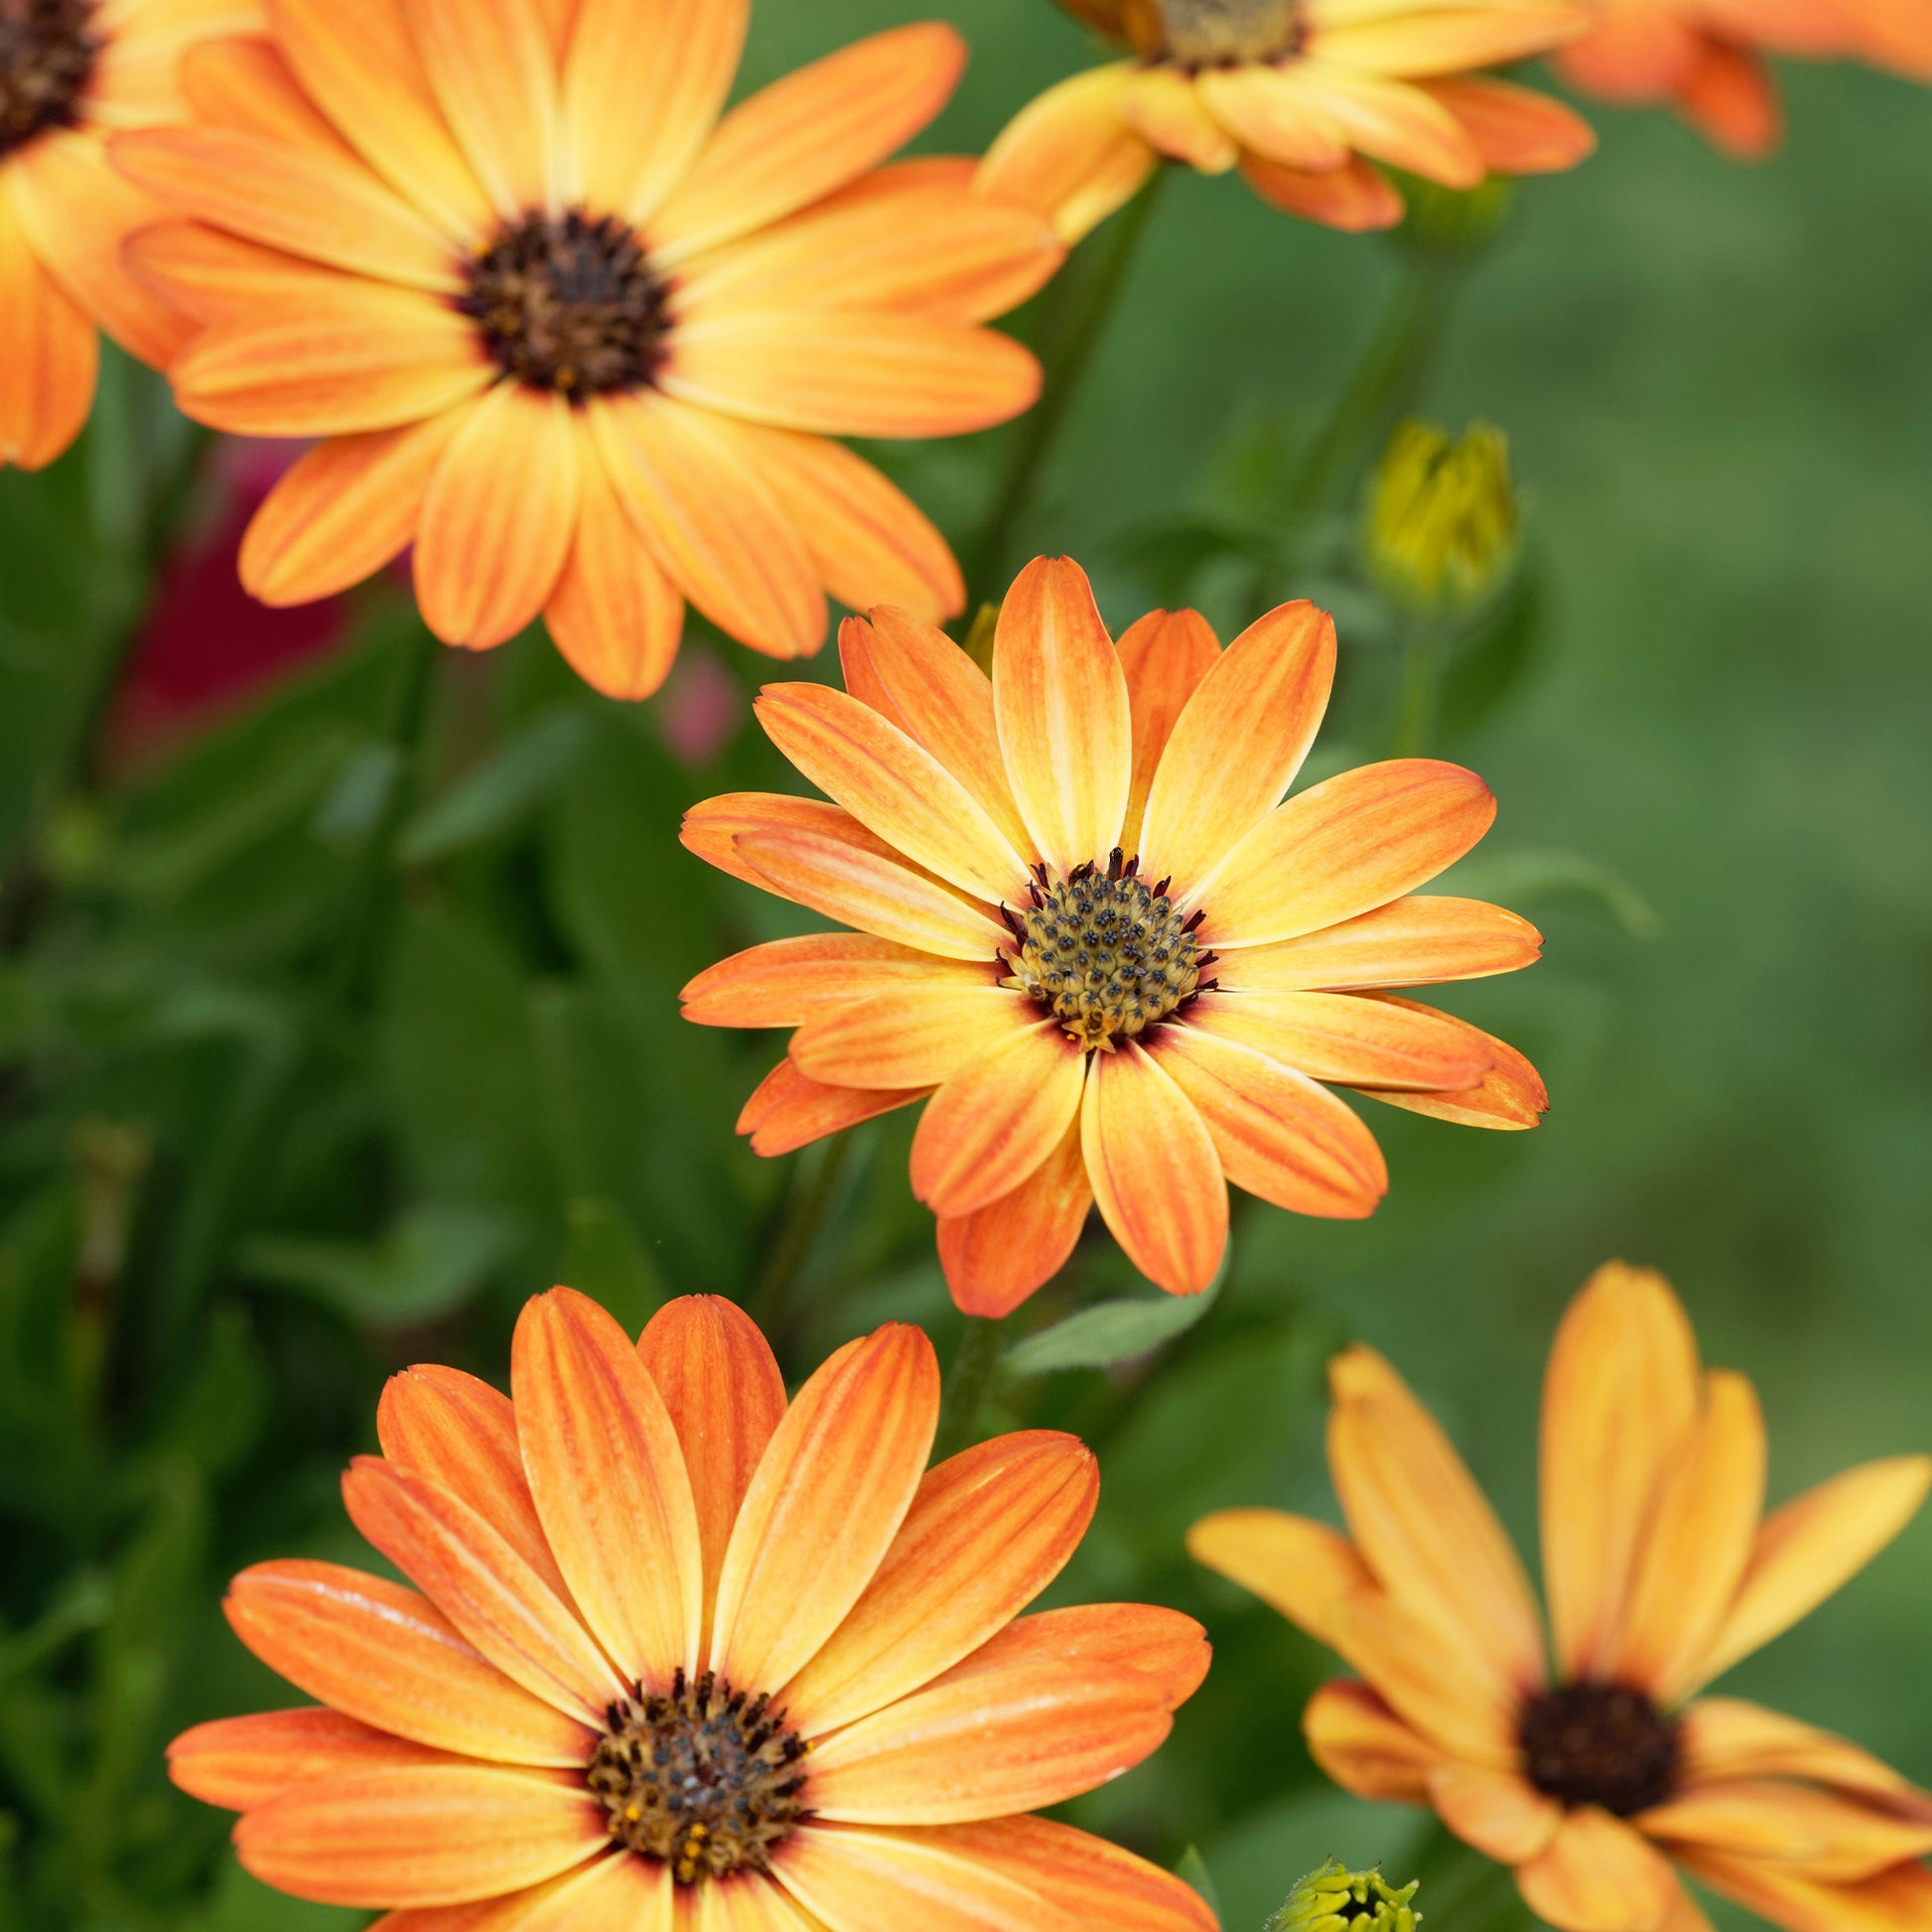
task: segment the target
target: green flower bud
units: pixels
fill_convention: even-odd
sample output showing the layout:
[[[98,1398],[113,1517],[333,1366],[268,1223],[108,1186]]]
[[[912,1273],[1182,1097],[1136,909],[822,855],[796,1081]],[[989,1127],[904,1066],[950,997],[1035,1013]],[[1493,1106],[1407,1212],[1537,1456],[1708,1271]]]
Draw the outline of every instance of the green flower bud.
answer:
[[[1459,616],[1476,608],[1500,584],[1514,562],[1518,539],[1518,508],[1511,482],[1506,438],[1494,427],[1475,421],[1458,441],[1439,427],[1409,418],[1393,434],[1374,478],[1365,536],[1367,559],[1373,576],[1392,602],[1424,616]]]
[[[1412,1881],[1398,1890],[1388,1886],[1377,1869],[1354,1873],[1332,1860],[1301,1879],[1281,1909],[1268,1920],[1265,1932],[1416,1932],[1423,1916],[1410,1904],[1420,1881]]]
[[[1491,174],[1470,190],[1456,190],[1406,175],[1399,178],[1407,212],[1398,233],[1404,241],[1430,254],[1454,256],[1469,255],[1484,248],[1513,211],[1517,191],[1514,179]]]

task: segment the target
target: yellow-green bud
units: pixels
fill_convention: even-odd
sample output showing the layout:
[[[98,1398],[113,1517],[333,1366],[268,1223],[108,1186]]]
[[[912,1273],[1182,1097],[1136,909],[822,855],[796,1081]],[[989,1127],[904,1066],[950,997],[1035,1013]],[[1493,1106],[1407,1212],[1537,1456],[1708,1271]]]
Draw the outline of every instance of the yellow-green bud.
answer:
[[[1518,509],[1511,482],[1506,438],[1496,428],[1474,421],[1458,441],[1438,426],[1408,418],[1397,428],[1382,458],[1373,483],[1365,538],[1369,567],[1390,601],[1425,616],[1457,616],[1473,610],[1498,586],[1514,562],[1518,538]]]
[[[1420,1881],[1412,1881],[1398,1890],[1387,1885],[1377,1868],[1355,1873],[1331,1860],[1300,1881],[1281,1909],[1268,1920],[1265,1932],[1416,1932],[1423,1916],[1410,1904]]]

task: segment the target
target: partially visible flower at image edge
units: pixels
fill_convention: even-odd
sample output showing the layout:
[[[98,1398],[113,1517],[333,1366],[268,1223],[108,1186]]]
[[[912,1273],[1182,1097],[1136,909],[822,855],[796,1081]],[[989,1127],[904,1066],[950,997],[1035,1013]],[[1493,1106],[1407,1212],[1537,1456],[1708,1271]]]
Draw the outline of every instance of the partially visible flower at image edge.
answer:
[[[1437,759],[1397,759],[1342,772],[1282,802],[1315,738],[1334,678],[1335,628],[1311,603],[1284,604],[1223,648],[1197,612],[1150,613],[1113,642],[1077,563],[1041,557],[1021,572],[998,614],[991,678],[937,629],[887,606],[841,627],[845,692],[805,682],[766,686],[755,709],[770,740],[831,802],[773,793],[730,793],[687,814],[683,842],[718,869],[857,929],[774,941],[723,960],[684,988],[686,1017],[705,1025],[794,1029],[786,1056],[752,1097],[738,1124],[759,1154],[778,1155],[896,1108],[925,1101],[909,1157],[913,1192],[938,1215],[938,1249],[954,1301],[971,1314],[1004,1315],[1066,1262],[1093,1205],[1141,1272],[1174,1295],[1206,1289],[1226,1247],[1229,1183],[1294,1212],[1344,1219],[1370,1215],[1388,1186],[1375,1136],[1324,1081],[1448,1121],[1505,1130],[1535,1126],[1547,1103],[1542,1081],[1519,1052],[1471,1025],[1388,990],[1512,972],[1539,957],[1540,935],[1516,914],[1476,900],[1415,894],[1485,835],[1496,803],[1479,776]]]
[[[224,1607],[248,1648],[322,1705],[204,1724],[174,1741],[170,1770],[189,1793],[241,1813],[234,1837],[241,1863],[264,1883],[313,1901],[387,1909],[381,1932],[635,1932],[698,1923],[737,1932],[874,1932],[882,1925],[939,1925],[961,1932],[1069,1932],[1096,1919],[1163,1932],[1214,1932],[1213,1914],[1184,1882],[1104,1840],[1028,1814],[1113,1778],[1155,1750],[1208,1666],[1201,1627],[1166,1608],[1110,1603],[1021,1615],[1079,1544],[1098,1496],[1094,1458],[1072,1436],[1032,1430],[987,1441],[928,1470],[940,1390],[932,1348],[919,1329],[893,1323],[838,1350],[787,1403],[777,1364],[751,1317],[719,1298],[687,1297],[660,1310],[635,1345],[597,1304],[562,1288],[527,1304],[514,1332],[510,1397],[452,1368],[414,1367],[391,1379],[377,1414],[381,1455],[356,1458],[343,1487],[355,1526],[416,1587],[326,1562],[266,1562],[237,1576]]]
[[[43,468],[69,449],[90,414],[98,367],[98,330],[145,363],[164,366],[193,331],[190,322],[124,267],[119,249],[126,236],[165,211],[108,166],[105,142],[111,133],[181,120],[187,111],[176,84],[177,60],[200,37],[247,32],[261,23],[252,0],[0,0],[0,467]]]
[[[974,196],[966,157],[883,163],[944,106],[965,62],[960,37],[942,22],[908,25],[854,44],[722,110],[740,63],[750,0],[584,0],[543,10],[532,0],[269,0],[270,36],[205,46],[182,69],[195,125],[117,139],[115,165],[183,215],[134,239],[129,261],[203,327],[170,368],[178,402],[194,420],[242,435],[326,439],[290,473],[255,519],[241,554],[243,581],[265,603],[302,603],[357,584],[413,544],[415,587],[426,622],[443,641],[483,650],[541,617],[579,674],[610,695],[638,699],[660,686],[677,649],[687,600],[729,635],[774,657],[808,656],[826,638],[828,594],[854,605],[886,595],[937,620],[962,607],[961,575],[942,538],[909,498],[834,437],[936,437],[983,428],[1021,413],[1037,395],[1038,365],[1021,345],[980,325],[1031,295],[1058,266],[1061,250],[1040,216]]]
[[[1262,1597],[1361,1673],[1318,1689],[1303,1720],[1312,1755],[1336,1782],[1365,1799],[1430,1806],[1469,1846],[1512,1868],[1529,1908],[1561,1932],[1712,1932],[1671,1863],[1789,1932],[1917,1932],[1932,1922],[1932,1797],[1852,1742],[1744,1700],[1700,1695],[1712,1680],[1797,1622],[1857,1573],[1910,1521],[1932,1481],[1932,1458],[1911,1454],[1856,1466],[1763,1516],[1766,1436],[1752,1384],[1731,1370],[1703,1370],[1688,1316],[1658,1275],[1610,1263],[1574,1300],[1555,1340],[1543,1392],[1541,1476],[1542,1553],[1556,1667],[1547,1665],[1541,1617],[1516,1552],[1446,1436],[1383,1357],[1359,1344],[1332,1361],[1328,1459],[1349,1534],[1274,1509],[1228,1509],[1197,1522],[1187,1540],[1196,1559]]]
[[[1737,159],[1761,159],[1776,150],[1784,132],[1776,83],[1765,63],[1766,55],[1809,60],[1855,59],[1918,81],[1932,81],[1932,10],[1917,0],[1602,0],[1600,23],[1595,31],[1554,57],[1562,77],[1584,93],[1620,106],[1670,103],[1715,146]]]
[[[1237,168],[1261,198],[1288,212],[1343,230],[1386,229],[1404,216],[1404,196],[1379,163],[1454,190],[1473,189],[1488,176],[1567,171],[1591,153],[1595,138],[1583,118],[1554,98],[1475,70],[1548,52],[1586,33],[1597,16],[1579,0],[1062,0],[1067,10],[1133,50],[1133,58],[1081,72],[1049,88],[1020,112],[989,149],[977,178],[982,194],[1047,212],[1066,240],[1076,240],[1133,197],[1165,158],[1216,176]]]

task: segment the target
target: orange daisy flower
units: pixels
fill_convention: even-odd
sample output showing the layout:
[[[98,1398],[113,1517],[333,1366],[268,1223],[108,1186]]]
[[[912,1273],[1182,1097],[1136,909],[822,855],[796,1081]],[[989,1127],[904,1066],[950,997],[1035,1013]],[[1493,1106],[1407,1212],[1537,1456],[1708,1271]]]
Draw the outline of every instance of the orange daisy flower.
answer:
[[[1546,95],[1471,71],[1554,49],[1587,31],[1596,14],[1576,0],[1065,0],[1068,10],[1133,49],[1134,58],[1078,74],[1038,95],[999,136],[979,169],[982,193],[1047,212],[1066,241],[1077,239],[1131,198],[1165,157],[1212,175],[1238,168],[1262,199],[1293,214],[1345,230],[1385,229],[1403,218],[1404,199],[1377,162],[1455,189],[1471,189],[1487,176],[1567,171],[1593,150],[1594,136],[1578,114]]]
[[[203,1725],[175,1740],[170,1768],[183,1789],[242,1814],[234,1833],[241,1863],[266,1883],[311,1900],[389,1909],[381,1932],[604,1932],[699,1925],[725,1932],[865,1932],[896,1923],[958,1932],[1067,1932],[1096,1916],[1158,1932],[1213,1932],[1213,1916],[1186,1884],[1108,1843],[1026,1814],[1119,1775],[1158,1746],[1208,1664],[1200,1626],[1174,1611],[1122,1603],[1018,1615],[1073,1553],[1098,1494],[1093,1456],[1071,1436],[1032,1431],[987,1442],[926,1471],[940,1392],[931,1346],[917,1329],[893,1324],[839,1350],[787,1404],[777,1365],[753,1321],[728,1302],[697,1296],[667,1306],[634,1345],[598,1305],[563,1289],[529,1303],[514,1334],[511,1400],[457,1370],[419,1366],[391,1380],[377,1414],[382,1455],[358,1458],[344,1481],[355,1525],[418,1588],[319,1561],[262,1564],[236,1578],[225,1610],[245,1644],[323,1705]]]
[[[202,49],[191,62],[196,125],[117,141],[116,164],[187,217],[138,238],[132,261],[206,327],[170,370],[182,408],[199,421],[246,435],[324,438],[263,505],[241,555],[243,582],[268,604],[298,604],[355,584],[413,544],[416,590],[427,623],[445,642],[486,649],[542,616],[565,656],[600,690],[634,699],[658,688],[676,651],[686,598],[729,634],[775,657],[812,654],[826,635],[826,600],[890,595],[936,618],[959,610],[964,592],[946,544],[906,497],[831,436],[927,437],[978,429],[1020,413],[1037,394],[1038,368],[1018,343],[978,325],[1032,293],[1057,266],[1060,249],[1039,218],[975,198],[965,158],[879,165],[941,109],[963,67],[963,43],[942,23],[906,27],[852,46],[720,112],[739,64],[750,0],[269,0],[270,38]]]
[[[738,1126],[770,1156],[930,1095],[911,1146],[911,1185],[939,1217],[938,1247],[955,1301],[972,1314],[1004,1315],[1063,1265],[1094,1202],[1133,1263],[1169,1293],[1198,1293],[1215,1275],[1227,1236],[1227,1181],[1302,1214],[1365,1217],[1387,1188],[1374,1136],[1319,1080],[1357,1087],[1402,1108],[1486,1127],[1532,1127],[1546,1105],[1542,1084],[1523,1056],[1473,1027],[1384,989],[1509,972],[1537,958],[1539,935],[1511,912],[1464,898],[1409,897],[1482,838],[1496,805],[1479,777],[1449,763],[1406,759],[1345,772],[1281,803],[1320,725],[1335,666],[1332,621],[1306,602],[1281,606],[1223,649],[1194,611],[1145,616],[1114,645],[1077,563],[1041,557],[1021,573],[999,614],[991,680],[940,631],[888,607],[841,628],[845,694],[815,683],[766,686],[756,709],[770,739],[834,803],[760,792],[712,798],[686,816],[684,844],[720,869],[859,929],[761,944],[708,969],[684,989],[687,1017],[707,1025],[795,1029],[787,1054],[749,1102]]]
[[[1855,1467],[1761,1518],[1767,1447],[1755,1393],[1738,1373],[1702,1369],[1686,1312],[1660,1276],[1610,1264],[1572,1303],[1550,1357],[1542,1416],[1542,1547],[1556,1667],[1548,1669],[1538,1608],[1514,1550],[1447,1438],[1382,1356],[1357,1345],[1332,1362],[1328,1459],[1350,1535],[1266,1508],[1223,1511],[1193,1526],[1189,1550],[1339,1652],[1362,1676],[1322,1686],[1304,1716],[1311,1750],[1330,1776],[1364,1798],[1432,1806],[1451,1832],[1511,1867],[1530,1909],[1561,1932],[1712,1932],[1671,1863],[1790,1932],[1913,1932],[1932,1923],[1932,1798],[1845,1739],[1741,1700],[1698,1695],[1709,1682],[1808,1613],[1882,1549],[1914,1514],[1932,1481],[1932,1457],[1906,1456]]]
[[[1715,146],[1739,159],[1760,159],[1778,147],[1783,129],[1778,95],[1763,56],[1812,59],[1859,59],[1918,80],[1932,80],[1932,12],[1916,0],[1602,0],[1598,30],[1557,56],[1564,78],[1584,92],[1620,105],[1670,103]]]
[[[192,326],[124,268],[119,251],[126,236],[164,211],[109,167],[104,143],[111,132],[179,120],[188,112],[176,84],[179,58],[199,37],[245,31],[260,24],[254,0],[0,0],[0,466],[41,469],[68,449],[87,419],[95,389],[99,329],[144,362],[166,364]]]

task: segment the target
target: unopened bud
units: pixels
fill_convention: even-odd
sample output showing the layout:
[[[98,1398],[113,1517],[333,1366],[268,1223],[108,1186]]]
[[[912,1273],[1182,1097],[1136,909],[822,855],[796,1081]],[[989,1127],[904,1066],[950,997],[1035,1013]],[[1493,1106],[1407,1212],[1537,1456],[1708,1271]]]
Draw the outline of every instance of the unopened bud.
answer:
[[[1436,255],[1462,256],[1484,249],[1514,209],[1517,191],[1514,179],[1491,174],[1469,190],[1458,190],[1405,175],[1401,182],[1406,210],[1399,237],[1417,248]]]
[[[1459,440],[1439,427],[1409,418],[1393,434],[1374,478],[1365,538],[1368,562],[1376,581],[1393,602],[1425,616],[1464,615],[1484,601],[1508,573],[1514,561],[1518,542],[1518,510],[1511,481],[1506,438],[1490,425],[1473,422]]]
[[[1300,1881],[1281,1909],[1268,1920],[1265,1932],[1416,1932],[1422,1916],[1411,1903],[1420,1881],[1412,1881],[1399,1889],[1389,1887],[1377,1868],[1355,1873],[1331,1860]]]

